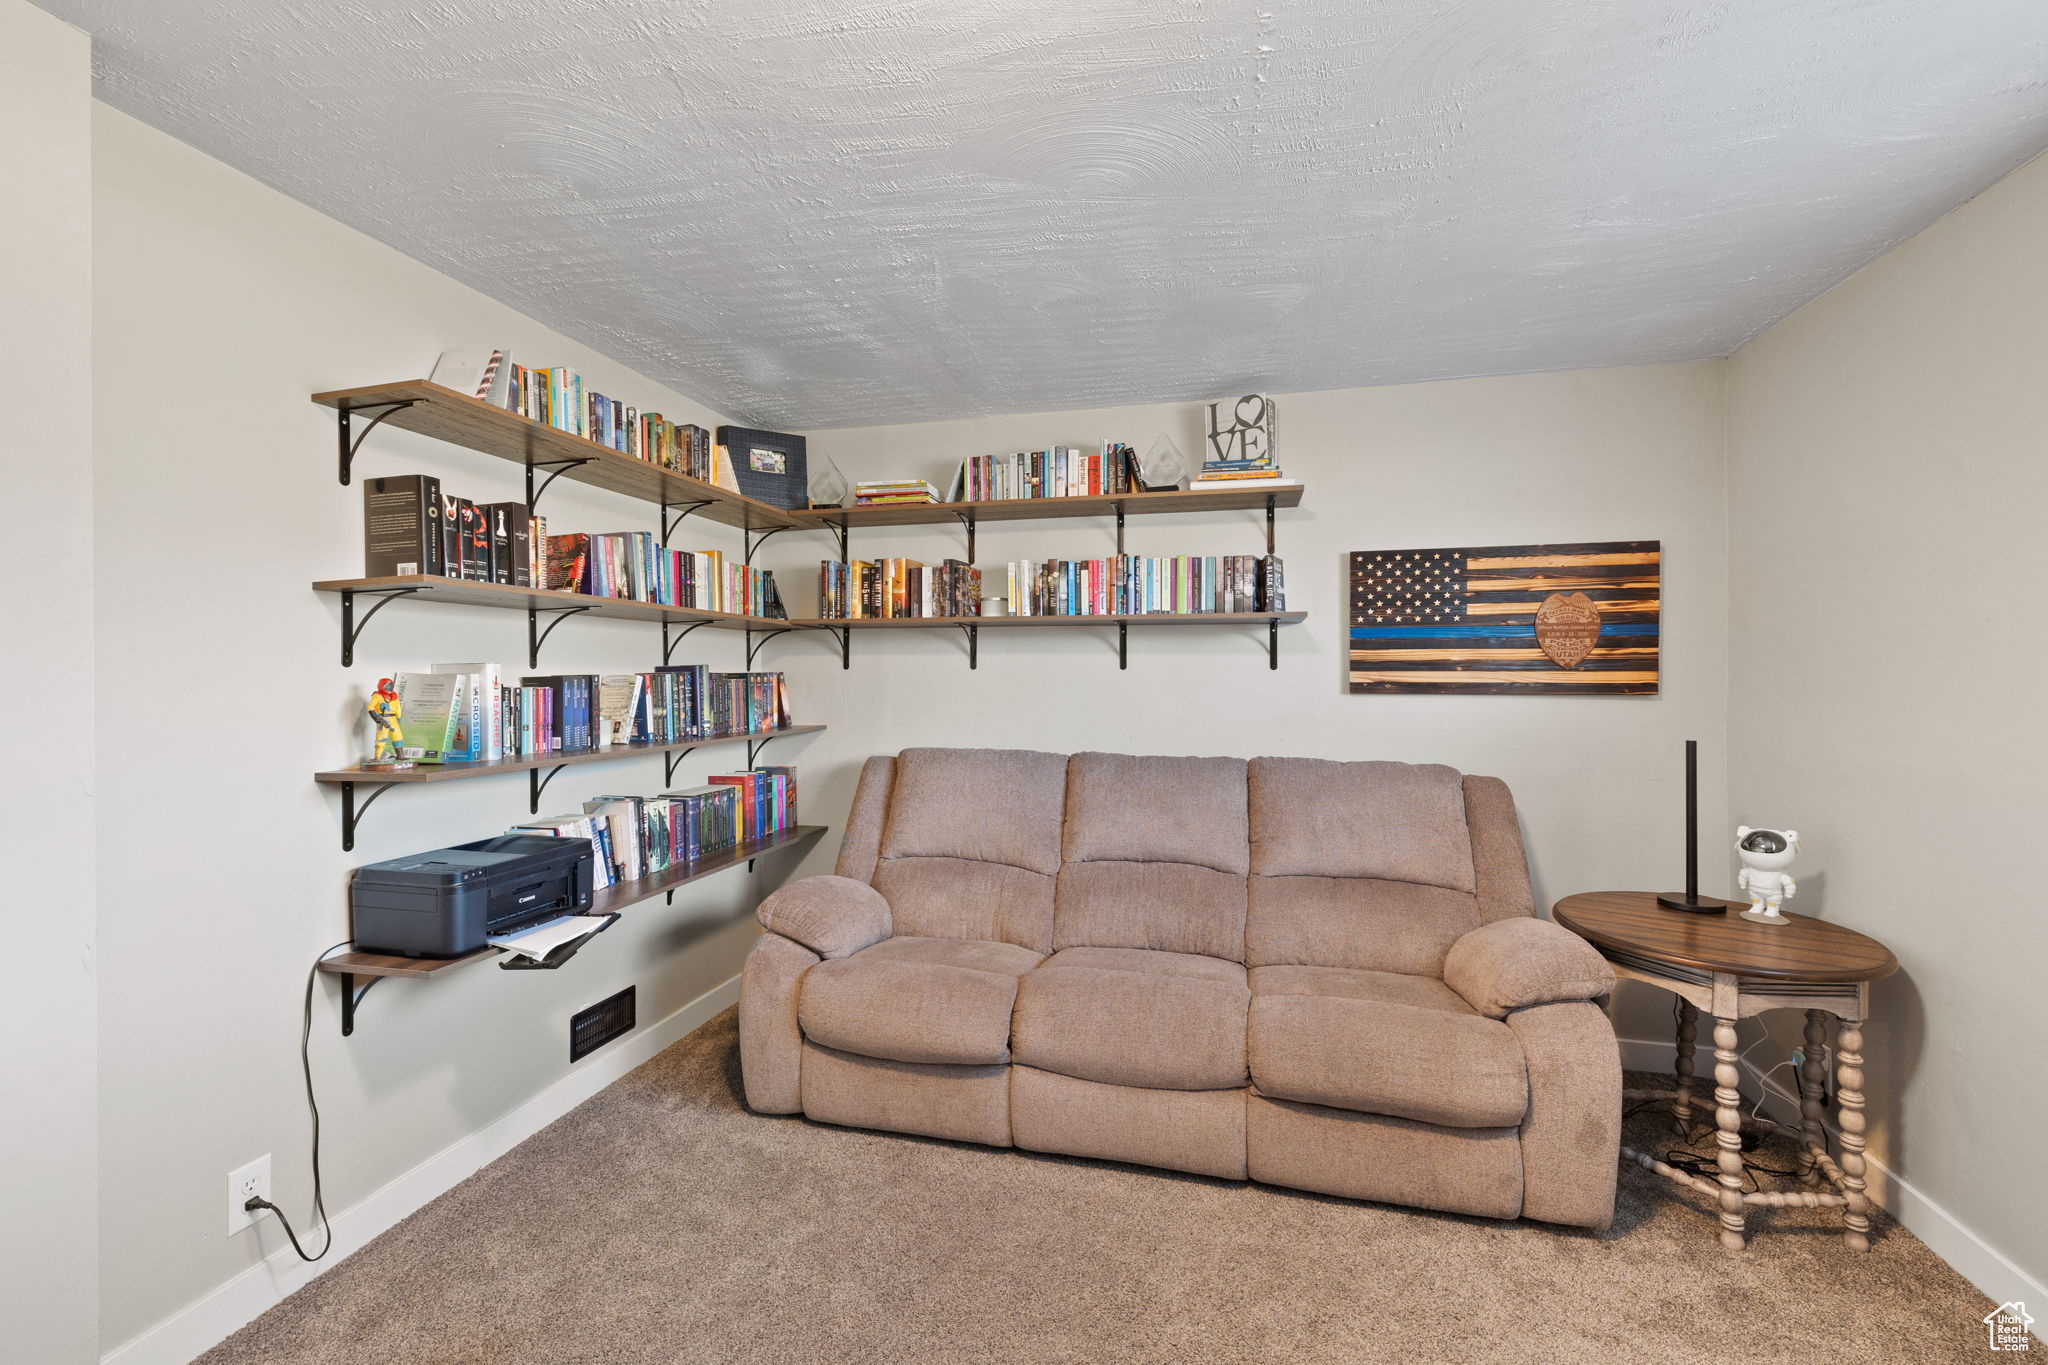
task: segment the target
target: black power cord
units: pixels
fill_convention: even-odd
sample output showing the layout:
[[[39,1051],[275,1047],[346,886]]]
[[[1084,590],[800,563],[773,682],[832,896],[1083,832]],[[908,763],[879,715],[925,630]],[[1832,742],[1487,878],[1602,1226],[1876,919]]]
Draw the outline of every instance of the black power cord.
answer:
[[[348,946],[346,940],[322,952],[309,970],[305,988],[302,1017],[301,1062],[307,1103],[311,1120],[311,1167],[313,1179],[313,1211],[326,1236],[320,1251],[310,1255],[304,1250],[285,1212],[270,1200],[252,1196],[243,1207],[249,1211],[267,1210],[276,1216],[283,1227],[294,1251],[303,1261],[314,1262],[323,1258],[333,1247],[334,1233],[324,1205],[324,1189],[320,1158],[321,1120],[314,1089],[310,1060],[310,1037],[312,1025],[314,992],[319,973],[319,963],[338,949]]]

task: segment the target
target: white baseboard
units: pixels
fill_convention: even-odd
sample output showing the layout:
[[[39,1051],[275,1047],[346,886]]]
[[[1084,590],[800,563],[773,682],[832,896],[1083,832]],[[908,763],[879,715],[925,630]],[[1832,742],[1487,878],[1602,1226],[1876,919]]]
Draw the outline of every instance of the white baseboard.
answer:
[[[318,1263],[304,1263],[287,1246],[184,1309],[102,1356],[102,1365],[185,1365],[388,1229],[738,1001],[740,978],[736,975],[661,1020],[584,1063],[567,1076],[492,1123],[435,1154],[331,1219],[334,1251]]]
[[[2048,1286],[2010,1260],[1927,1195],[1875,1157],[1867,1154],[1867,1195],[1936,1254],[1995,1303],[2022,1302],[2048,1303]],[[1623,1039],[1620,1043],[1622,1065],[1628,1069],[1664,1074],[1673,1072],[1674,1044],[1661,1040]],[[1795,1092],[1773,1079],[1767,1080],[1752,1061],[1744,1060],[1740,1088],[1752,1102],[1769,1093],[1777,1102],[1777,1118],[1795,1118],[1800,1110]],[[1715,1060],[1711,1044],[1695,1047],[1695,1076],[1711,1087]],[[1827,1130],[1839,1137],[1839,1130],[1830,1122]]]

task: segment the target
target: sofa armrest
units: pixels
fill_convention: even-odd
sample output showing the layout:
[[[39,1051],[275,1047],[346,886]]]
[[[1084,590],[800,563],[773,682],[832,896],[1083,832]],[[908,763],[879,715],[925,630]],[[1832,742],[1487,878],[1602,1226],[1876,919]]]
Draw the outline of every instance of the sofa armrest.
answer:
[[[1490,923],[1461,935],[1451,946],[1444,963],[1443,980],[1479,1013],[1501,1019],[1515,1010],[1541,1004],[1596,999],[1611,992],[1616,979],[1610,966],[1588,942],[1554,923],[1520,916]]]
[[[834,874],[804,878],[780,889],[762,901],[756,914],[767,929],[806,947],[826,959],[843,958],[892,935],[891,913],[886,898],[867,884]]]

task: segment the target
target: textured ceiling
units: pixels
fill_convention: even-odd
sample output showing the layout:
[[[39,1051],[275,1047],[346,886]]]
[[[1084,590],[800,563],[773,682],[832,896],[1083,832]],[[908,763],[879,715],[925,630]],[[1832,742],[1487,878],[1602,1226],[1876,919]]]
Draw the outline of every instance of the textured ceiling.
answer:
[[[742,420],[806,428],[1719,356],[2048,145],[2048,7],[2039,0],[1473,0],[1253,0],[146,0],[38,0],[94,35],[100,97],[254,176]]]

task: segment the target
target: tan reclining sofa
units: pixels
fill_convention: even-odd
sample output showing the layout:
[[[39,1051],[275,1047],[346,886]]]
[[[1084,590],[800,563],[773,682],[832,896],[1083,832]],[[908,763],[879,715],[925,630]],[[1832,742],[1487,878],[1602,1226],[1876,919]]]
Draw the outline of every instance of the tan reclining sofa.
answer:
[[[834,876],[809,877],[772,894],[759,909],[767,931],[745,964],[740,1020],[745,1093],[752,1109],[839,1124],[1127,1162],[1466,1214],[1605,1228],[1612,1216],[1621,1103],[1617,1042],[1598,1003],[1614,983],[1608,965],[1576,936],[1537,918],[1511,796],[1500,780],[1399,763],[914,749],[865,763]]]

